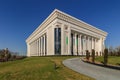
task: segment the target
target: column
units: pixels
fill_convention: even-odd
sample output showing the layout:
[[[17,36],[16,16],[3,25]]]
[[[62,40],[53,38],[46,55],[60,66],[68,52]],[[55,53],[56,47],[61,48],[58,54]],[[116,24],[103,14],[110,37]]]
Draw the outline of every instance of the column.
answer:
[[[45,34],[44,37],[44,55],[46,55],[45,50]]]
[[[31,42],[29,45],[29,51],[28,49],[29,53],[29,56],[31,56]]]
[[[88,51],[91,52],[91,48],[90,37],[88,35]]]
[[[68,55],[72,54],[71,53],[71,30],[69,25],[68,27]]]
[[[42,54],[44,57],[44,36],[42,36]]]
[[[98,43],[98,39],[96,39],[95,42],[95,49],[99,56],[99,53],[98,46],[99,48]]]
[[[35,40],[33,43],[33,53],[32,53],[34,57],[35,51]]]
[[[93,36],[91,42],[92,40],[92,49],[94,49],[94,39]]]
[[[90,37],[90,50],[92,53],[92,37]]]
[[[42,36],[41,39],[41,57],[43,55],[42,50]]]
[[[31,54],[35,55],[35,48],[34,50],[35,46],[35,40],[33,43],[33,53]]]
[[[96,52],[96,37],[94,40],[94,44],[95,54]]]
[[[64,33],[64,27],[65,26],[61,25],[61,55],[63,55],[65,51],[64,50],[65,45],[64,47],[65,42],[64,39],[65,41],[64,36],[65,36]]]
[[[34,40],[32,43],[32,53],[31,53],[33,56],[34,52]]]
[[[87,36],[87,49],[89,52],[89,36]]]
[[[33,45],[34,47],[34,40],[32,43],[31,49],[32,47],[31,55],[34,54]]]
[[[82,35],[82,40],[81,38],[82,42],[82,55],[84,55],[84,35]]]
[[[38,54],[37,50],[38,50],[37,40],[36,39],[35,46],[36,50],[35,51],[37,57]]]
[[[45,53],[47,56],[47,34],[46,36],[47,32],[45,35]]]
[[[78,55],[80,55],[80,33],[78,36]]]
[[[84,36],[84,56],[86,53],[87,43],[86,36]]]
[[[95,49],[95,41],[96,39],[94,37],[94,44],[93,42],[94,46],[94,51]]]
[[[37,40],[37,47],[38,45],[37,54],[39,57],[39,37]]]
[[[27,56],[30,57],[30,46],[27,42]]]
[[[77,33],[75,33],[75,38],[74,36],[75,40],[74,49],[74,54],[77,55]]]
[[[73,33],[73,55],[75,55],[75,33]]]
[[[82,50],[81,39],[81,34],[79,34],[78,41],[78,49],[79,55],[83,55],[81,54]]]
[[[33,55],[35,55],[35,42],[34,40],[33,47]]]
[[[87,51],[89,47],[88,46],[88,40],[89,42],[88,37],[87,35],[86,38],[86,49]]]
[[[33,42],[31,42],[30,47],[30,55],[32,55],[33,51],[32,46],[33,48]]]
[[[40,37],[39,40],[39,57],[40,55],[40,46],[41,48],[40,41]]]
[[[105,39],[103,37],[102,40],[102,53],[104,53],[105,45],[104,43]]]
[[[38,48],[38,57],[39,55],[39,37],[38,40],[38,44],[37,42]]]
[[[81,53],[83,56],[83,35],[81,35]]]

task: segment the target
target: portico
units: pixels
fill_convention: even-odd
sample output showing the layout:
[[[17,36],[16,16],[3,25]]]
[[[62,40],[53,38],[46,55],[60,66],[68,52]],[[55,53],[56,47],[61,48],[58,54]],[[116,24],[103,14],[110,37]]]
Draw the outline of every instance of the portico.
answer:
[[[100,56],[100,53],[102,53],[104,48],[105,48],[104,42],[106,38],[107,34],[107,33],[93,26],[75,18],[67,14],[56,9],[55,9],[43,23],[30,35],[26,41],[27,45],[27,56],[38,56],[55,55],[86,55],[86,50],[88,50],[91,54],[91,50],[94,49]]]

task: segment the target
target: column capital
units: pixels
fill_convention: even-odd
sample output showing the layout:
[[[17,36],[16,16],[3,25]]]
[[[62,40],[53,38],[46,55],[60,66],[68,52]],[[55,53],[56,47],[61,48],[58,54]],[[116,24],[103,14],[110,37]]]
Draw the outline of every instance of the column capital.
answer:
[[[79,37],[83,36],[81,35],[83,34],[79,34]]]
[[[95,42],[96,41],[99,39],[95,38]]]
[[[77,35],[77,33],[74,33],[74,35]]]
[[[94,36],[93,38],[92,36],[92,40],[95,40]]]
[[[85,40],[87,37],[85,34],[84,36]]]
[[[88,39],[92,38],[89,36],[88,36],[87,35]]]

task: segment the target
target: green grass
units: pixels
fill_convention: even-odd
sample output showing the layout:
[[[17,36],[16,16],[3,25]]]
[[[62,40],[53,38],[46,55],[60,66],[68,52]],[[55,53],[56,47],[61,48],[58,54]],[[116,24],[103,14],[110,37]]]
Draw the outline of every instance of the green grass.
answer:
[[[120,67],[120,57],[114,56],[109,56],[108,59],[108,64],[117,65],[119,65]],[[94,60],[101,62],[103,62],[103,57],[99,56],[101,57],[98,57]]]
[[[69,69],[64,66],[63,66],[62,62],[64,59],[71,58],[69,55],[69,57],[65,57],[61,56],[63,57],[34,57],[26,58],[22,60],[8,62],[2,63],[0,63],[0,80],[95,80],[91,78],[90,77],[80,74]],[[54,67],[54,63],[58,64],[57,65],[57,69],[55,71]]]

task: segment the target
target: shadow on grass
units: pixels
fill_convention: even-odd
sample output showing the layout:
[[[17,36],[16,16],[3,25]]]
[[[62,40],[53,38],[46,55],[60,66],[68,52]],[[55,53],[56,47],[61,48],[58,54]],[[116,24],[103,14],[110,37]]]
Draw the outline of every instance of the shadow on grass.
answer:
[[[120,70],[120,66],[116,66],[110,65],[104,65],[104,62],[101,62],[101,64],[99,63],[93,63],[89,61],[86,61],[82,59],[83,62],[91,64],[98,66],[99,66],[112,69]],[[120,65],[120,63],[118,63],[119,65]]]
[[[117,63],[115,64],[120,66],[120,63]]]

